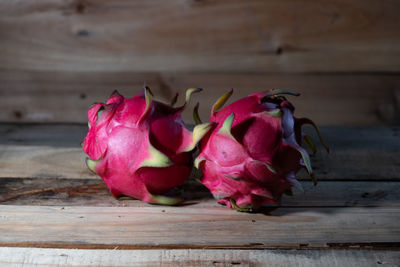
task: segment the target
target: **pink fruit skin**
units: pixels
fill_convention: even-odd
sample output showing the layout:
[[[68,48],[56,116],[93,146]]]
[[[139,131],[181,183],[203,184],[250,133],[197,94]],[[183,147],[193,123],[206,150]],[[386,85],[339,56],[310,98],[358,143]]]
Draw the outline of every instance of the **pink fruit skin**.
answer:
[[[189,175],[192,167],[192,158],[191,151],[197,142],[191,132],[187,130],[180,116],[184,106],[178,108],[153,100],[150,90],[146,87],[143,93],[139,94],[132,98],[125,98],[116,92],[113,93],[107,102],[94,104],[88,111],[89,131],[83,142],[83,150],[89,157],[87,164],[89,168],[100,176],[115,197],[128,196],[150,203],[169,204],[177,204],[180,199],[158,196],[185,182]],[[202,135],[211,128],[211,124],[204,124]]]
[[[306,167],[310,174],[312,173],[307,152],[298,143],[301,138],[300,125],[295,126],[297,119],[293,117],[294,108],[292,104],[278,94],[285,93],[280,91],[276,94],[271,92],[257,93],[241,99],[218,111],[212,111],[210,122],[216,123],[216,127],[206,135],[201,144],[200,153],[196,160],[195,166],[202,168],[203,176],[201,182],[208,188],[219,203],[241,211],[252,211],[264,207],[276,206],[280,204],[281,197],[284,192],[290,193],[293,185],[300,186],[299,182],[295,179],[295,173],[301,168]]]

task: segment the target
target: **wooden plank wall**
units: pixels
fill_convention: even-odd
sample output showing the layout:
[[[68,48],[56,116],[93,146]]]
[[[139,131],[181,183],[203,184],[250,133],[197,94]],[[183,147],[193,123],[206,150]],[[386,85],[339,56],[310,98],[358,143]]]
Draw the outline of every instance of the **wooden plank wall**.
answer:
[[[294,266],[374,266],[379,265],[396,266],[399,262],[400,135],[400,70],[400,0],[146,0],[1,0],[0,5],[0,170],[0,265],[19,266],[79,265],[142,266],[166,265],[215,266],[258,266],[271,265]],[[320,152],[311,160],[320,183],[316,188],[305,176],[299,175],[306,192],[283,198],[282,205],[267,216],[261,213],[239,213],[218,205],[207,190],[192,179],[177,189],[187,201],[182,207],[154,206],[135,200],[112,198],[104,183],[84,166],[84,154],[79,145],[86,132],[86,113],[90,103],[104,101],[115,88],[128,97],[140,92],[143,83],[149,85],[160,100],[169,101],[177,91],[182,95],[187,87],[203,87],[205,91],[195,96],[190,108],[199,100],[201,117],[206,121],[212,103],[231,87],[235,89],[234,100],[256,91],[278,88],[301,92],[302,96],[293,100],[299,116],[309,116],[322,125],[321,130],[331,148],[331,155]],[[191,110],[182,115],[191,124]]]
[[[201,104],[201,115],[207,119],[210,106],[219,95],[231,88],[237,89],[233,100],[255,91],[273,88],[291,89],[303,93],[302,97],[294,100],[300,115],[313,117],[318,123],[327,125],[399,123],[400,91],[400,15],[400,2],[392,0],[279,1],[201,0],[142,1],[104,0],[51,0],[17,1],[5,0],[0,2],[0,122],[85,122],[87,106],[96,101],[103,101],[116,88],[128,96],[137,93],[144,82],[155,90],[160,99],[168,100],[177,92],[196,85],[207,90],[195,97]],[[190,123],[190,111],[184,117]]]

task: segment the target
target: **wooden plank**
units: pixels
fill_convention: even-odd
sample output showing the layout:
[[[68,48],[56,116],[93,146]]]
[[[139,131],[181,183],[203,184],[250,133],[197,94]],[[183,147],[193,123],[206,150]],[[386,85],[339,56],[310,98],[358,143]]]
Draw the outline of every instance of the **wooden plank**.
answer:
[[[94,178],[97,177],[88,171],[84,162],[86,156],[82,151],[79,145],[86,133],[87,125],[49,124],[0,124],[0,135],[4,137],[0,141],[0,165],[2,169],[0,177],[33,177],[52,178],[56,177],[63,178]],[[400,180],[400,174],[400,127],[322,127],[321,131],[331,149],[331,154],[321,151],[311,158],[318,179],[323,180]],[[299,172],[299,179],[310,180],[305,173]]]
[[[275,88],[288,89],[302,93],[301,97],[291,99],[297,108],[296,112],[297,116],[306,116],[315,120],[318,124],[327,125],[357,125],[391,123],[400,123],[400,75],[351,75],[343,74],[321,75],[299,75],[199,74],[173,74],[120,72],[116,73],[100,72],[61,72],[47,71],[43,72],[27,71],[1,70],[0,75],[0,121],[37,122],[87,122],[87,109],[93,102],[104,102],[109,96],[113,90],[117,89],[127,97],[133,96],[139,92],[145,82],[151,87],[158,99],[169,102],[178,91],[181,96],[179,103],[183,102],[184,89],[195,87],[203,87],[204,91],[194,96],[191,104],[183,114],[184,119],[189,123],[193,123],[192,116],[192,108],[196,102],[200,102],[200,114],[204,121],[209,117],[211,107],[216,100],[231,88],[235,89],[232,101],[255,92]]]
[[[359,180],[390,179],[396,179],[399,177],[400,165],[400,159],[398,154],[400,151],[400,129],[397,127],[328,127],[326,128],[321,128],[324,137],[331,149],[331,153],[327,154],[322,151],[312,157],[312,163],[319,179],[340,179],[344,180],[349,179]],[[303,179],[308,176],[304,173],[299,175]],[[314,140],[317,140],[317,136],[313,135]]]
[[[0,155],[1,160],[0,165],[2,169],[1,173],[1,177],[35,177],[86,178],[95,178],[96,176],[88,171],[85,162],[86,155],[83,152],[81,148],[76,147],[70,148],[43,146],[26,146],[2,145]]]
[[[33,2],[0,1],[0,34],[2,41],[0,45],[2,67],[8,69],[87,71],[163,71],[274,72],[320,72],[367,71],[400,72],[400,39],[398,34],[400,2],[396,1],[353,0],[349,1],[338,0],[325,3],[317,1],[256,1],[180,1],[126,1],[88,0],[84,1],[41,0]]]
[[[99,179],[72,179],[30,178],[21,179],[19,178],[2,178],[0,181],[0,203],[3,205],[35,205],[58,206],[81,206],[136,207],[149,207],[149,205],[137,200],[129,199],[116,200],[109,192],[105,184]],[[372,182],[341,182],[321,181],[316,188],[311,182],[302,182],[304,193],[294,190],[294,196],[284,196],[281,206],[284,207],[374,207],[378,206],[393,207],[400,207],[400,182]],[[188,204],[203,207],[217,207],[219,206],[207,189],[199,183],[190,179],[189,181],[177,188],[176,193],[183,197]]]
[[[20,248],[4,247],[0,249],[0,264],[12,267],[17,266],[33,266],[37,267],[44,266],[137,266],[190,266],[194,267],[201,266],[251,266],[255,267],[260,266],[297,266],[301,267],[324,266],[328,265],[334,267],[364,267],[381,265],[388,266],[396,266],[400,260],[400,251],[394,251],[346,250],[192,250],[188,249],[172,250],[89,250],[57,249],[29,248]]]
[[[281,208],[274,211],[270,215],[241,213],[222,207],[199,207],[190,205],[179,207],[154,206],[150,207],[107,207],[27,206],[0,205],[0,245],[4,246],[66,248],[124,248],[128,249],[139,248],[280,248],[297,248],[302,247],[315,248],[357,245],[371,247],[400,247],[400,230],[398,226],[400,211],[399,207],[377,207],[325,208],[312,207],[306,208]]]
[[[288,97],[296,107],[296,116],[300,117],[304,116],[313,119],[318,125],[347,125],[351,126],[389,123],[400,124],[400,75],[348,75],[344,74],[324,75],[208,75],[191,75],[178,75],[164,78],[170,88],[187,88],[195,86],[205,88],[204,92],[198,96],[200,104],[199,113],[205,121],[209,118],[210,108],[221,95],[234,88],[235,92],[228,103],[232,102],[255,92],[276,88],[287,89],[301,93],[300,97]]]

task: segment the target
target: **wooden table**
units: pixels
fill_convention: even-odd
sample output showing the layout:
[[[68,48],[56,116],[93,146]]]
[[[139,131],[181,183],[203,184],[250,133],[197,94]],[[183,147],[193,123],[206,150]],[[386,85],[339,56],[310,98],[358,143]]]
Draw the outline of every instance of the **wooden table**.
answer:
[[[330,155],[321,150],[311,159],[320,182],[316,188],[301,174],[305,193],[295,192],[294,197],[285,197],[281,207],[267,215],[236,212],[218,204],[201,184],[191,180],[179,189],[187,199],[186,205],[178,207],[149,205],[135,200],[115,200],[110,194],[102,181],[87,170],[84,162],[85,156],[79,145],[87,130],[84,124],[0,124],[0,234],[0,265],[30,266],[67,265],[90,266],[106,265],[117,266],[156,266],[160,265],[185,266],[354,266],[400,266],[400,127],[323,127],[322,132],[331,147]]]

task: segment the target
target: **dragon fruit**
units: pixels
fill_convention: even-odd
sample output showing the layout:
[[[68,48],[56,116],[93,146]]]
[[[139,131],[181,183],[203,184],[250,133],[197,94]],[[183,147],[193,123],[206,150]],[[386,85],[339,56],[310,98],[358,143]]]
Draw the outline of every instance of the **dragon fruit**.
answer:
[[[153,95],[146,85],[143,92],[131,98],[125,98],[116,91],[111,96],[106,103],[96,103],[88,110],[89,130],[83,142],[83,150],[90,157],[85,161],[89,169],[100,176],[106,184],[114,197],[127,196],[151,203],[171,205],[178,204],[182,199],[178,197],[165,196],[164,194],[174,187],[182,184],[189,176],[192,166],[192,151],[200,139],[212,128],[212,123],[206,123],[196,126],[192,132],[185,127],[180,115],[188,102],[192,93],[199,92],[199,87],[186,90],[186,100],[184,105],[180,107],[175,107],[153,100]]]
[[[322,143],[327,147],[323,141],[315,124],[311,120],[304,118],[300,119],[293,117],[294,107],[283,95],[288,94],[298,96],[299,94],[284,90],[274,90],[262,93],[256,93],[237,101],[222,109],[221,108],[234,91],[232,90],[220,98],[214,105],[212,109],[210,121],[216,123],[215,127],[204,138],[201,144],[200,153],[195,161],[195,166],[204,172],[201,181],[211,192],[219,203],[240,211],[252,211],[266,207],[271,208],[279,205],[283,193],[292,194],[291,188],[294,186],[302,190],[301,184],[296,180],[295,175],[301,168],[305,168],[316,184],[315,178],[313,174],[308,153],[301,145],[302,138],[314,151],[315,147],[309,136],[302,134],[301,129],[302,124],[310,124],[315,127]],[[200,121],[195,111],[195,120]]]

